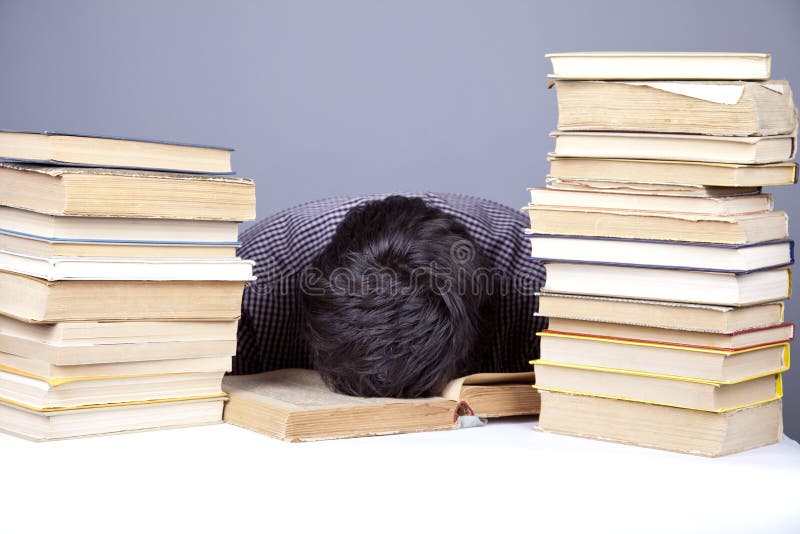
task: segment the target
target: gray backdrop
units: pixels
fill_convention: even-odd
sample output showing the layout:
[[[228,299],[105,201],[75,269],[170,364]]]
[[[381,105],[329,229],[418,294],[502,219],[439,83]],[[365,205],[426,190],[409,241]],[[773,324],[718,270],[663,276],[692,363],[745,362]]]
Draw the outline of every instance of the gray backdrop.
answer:
[[[0,129],[62,130],[235,146],[234,165],[238,173],[257,180],[259,217],[310,199],[338,194],[422,190],[455,191],[491,198],[515,207],[526,203],[526,186],[542,186],[556,113],[555,95],[544,87],[550,63],[542,57],[546,52],[596,50],[678,50],[771,52],[774,78],[790,80],[800,95],[800,1],[586,1],[536,2],[490,0],[318,1],[74,1],[0,0]],[[786,375],[786,433],[800,438],[800,372]],[[777,208],[790,211],[793,235],[800,235],[800,189],[774,188]],[[788,306],[788,319],[797,321],[800,305]]]

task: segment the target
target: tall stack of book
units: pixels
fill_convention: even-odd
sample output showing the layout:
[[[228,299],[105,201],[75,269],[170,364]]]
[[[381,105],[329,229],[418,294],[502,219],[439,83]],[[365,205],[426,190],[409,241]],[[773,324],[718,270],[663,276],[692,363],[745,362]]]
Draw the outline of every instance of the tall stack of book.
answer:
[[[787,237],[787,214],[773,209],[772,195],[762,193],[761,186],[790,185],[796,181],[795,142],[797,116],[788,82],[770,80],[770,57],[764,54],[636,53],[551,54],[559,108],[558,130],[546,188],[531,188],[529,235],[533,257],[546,265],[547,280],[539,299],[539,313],[549,317],[549,328],[541,334],[541,356],[535,361],[536,387],[543,397],[539,426],[542,430],[715,457],[775,442],[782,436],[781,375],[788,367],[793,325],[783,322],[783,300],[789,298],[793,243]]]
[[[236,333],[243,287],[252,277],[252,263],[236,258],[238,222],[255,218],[254,186],[251,180],[230,176],[230,149],[49,133],[0,132],[0,395],[0,430],[38,440],[220,422],[224,397],[220,384],[236,350]]]

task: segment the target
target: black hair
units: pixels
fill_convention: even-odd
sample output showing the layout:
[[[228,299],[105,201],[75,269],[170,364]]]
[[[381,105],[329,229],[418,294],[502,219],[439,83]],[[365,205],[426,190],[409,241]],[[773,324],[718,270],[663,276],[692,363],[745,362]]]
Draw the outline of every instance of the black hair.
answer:
[[[350,395],[409,398],[438,395],[450,379],[473,371],[484,334],[486,295],[474,282],[485,261],[466,227],[453,216],[426,204],[421,199],[394,195],[381,200],[364,203],[350,210],[338,226],[331,241],[314,261],[304,280],[302,296],[306,338],[316,367],[326,384],[333,390]]]

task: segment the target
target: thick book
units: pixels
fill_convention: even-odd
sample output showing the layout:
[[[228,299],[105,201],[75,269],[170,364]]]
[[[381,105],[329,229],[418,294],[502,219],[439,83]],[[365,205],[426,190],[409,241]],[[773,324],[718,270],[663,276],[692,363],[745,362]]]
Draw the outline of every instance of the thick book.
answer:
[[[557,157],[672,160],[742,164],[761,164],[781,162],[792,159],[796,152],[796,138],[791,135],[781,135],[762,137],[735,137],[683,134],[557,131],[550,134],[556,139],[555,148],[553,154]]]
[[[727,306],[746,306],[786,299],[791,295],[791,277],[789,269],[785,268],[742,274],[706,271],[677,270],[592,264],[558,263],[545,263],[546,279],[543,291],[557,293],[578,294],[676,302],[681,302]]]
[[[790,161],[756,165],[668,160],[646,159],[567,157],[559,157],[551,154],[549,158],[550,166],[548,177],[556,179],[577,180],[614,181],[636,183],[720,186],[725,187],[756,187],[794,184],[797,180],[797,164]]]
[[[209,358],[213,360],[229,358],[236,354],[237,321],[164,321],[158,322],[149,320],[133,321],[30,323],[0,315],[0,364],[27,370],[31,361],[54,366],[85,366],[126,362],[138,366],[147,365],[149,370],[138,374],[160,373],[181,365],[181,360]],[[14,364],[9,363],[8,357],[20,359],[22,363]],[[137,374],[135,371],[111,374]],[[29,371],[41,375],[40,371]],[[99,374],[92,372],[85,376]],[[28,364],[25,368],[18,366]]]
[[[670,269],[707,270],[720,272],[745,273],[787,266],[794,262],[794,243],[790,239],[743,245],[732,245],[685,242],[552,235],[527,233],[531,243],[532,259],[542,262],[594,263],[613,265],[623,265]]]
[[[23,321],[49,323],[67,321],[106,321],[217,320],[222,321],[238,319],[240,315],[242,294],[246,282],[224,281],[153,281],[69,280],[52,282],[33,277],[0,270],[0,313]]]
[[[605,324],[617,324],[713,333],[726,334],[775,325],[784,322],[784,306],[782,302],[774,302],[744,307],[720,306],[686,302],[661,301],[541,292],[537,294],[539,307],[537,315],[550,317],[551,321],[555,318],[583,321],[592,321]]]
[[[675,197],[717,199],[721,197],[729,197],[761,194],[761,186],[751,187],[714,186],[693,184],[651,183],[643,181],[639,182],[608,179],[564,178],[549,176],[546,179],[546,186],[549,190],[597,193],[609,193],[631,195],[636,195],[635,199],[645,195],[656,197]],[[565,158],[555,158],[561,160]]]
[[[181,372],[161,375],[139,375],[59,378],[47,378],[21,373],[15,370],[0,370],[0,401],[38,411],[130,402],[142,402],[156,400],[222,396],[221,383],[224,372],[186,373]]]
[[[788,231],[788,217],[784,211],[773,211],[755,214],[721,216],[717,215],[685,214],[665,212],[583,208],[576,209],[557,207],[526,207],[532,230],[539,234],[618,238],[648,240],[709,243],[740,245],[787,239]]]
[[[581,208],[619,210],[629,210],[633,205],[638,213],[648,211],[721,216],[731,216],[766,212],[773,209],[773,200],[771,195],[765,194],[739,195],[708,197],[692,197],[676,195],[620,194],[613,191],[569,191],[552,188],[529,188],[530,199],[529,208],[561,208],[576,209]]]
[[[737,331],[723,332],[695,331],[605,322],[550,317],[548,323],[547,332],[596,337],[603,337],[660,343],[669,343],[690,346],[719,349],[727,352],[792,341],[794,337],[794,323],[784,322],[766,326],[753,327]]]
[[[0,191],[5,205],[53,215],[63,215],[105,217],[122,217],[245,221],[255,219],[255,188],[253,180],[231,176],[168,173],[136,170],[53,166],[0,162]]]
[[[80,241],[86,243],[103,243],[159,245],[204,245],[238,246],[238,223],[230,221],[187,220],[144,218],[56,216],[4,206],[0,206],[0,233],[41,240],[60,241]]]
[[[759,53],[682,52],[574,52],[572,53],[552,53],[545,56],[551,60],[554,72],[548,77],[560,79],[604,80],[765,80],[770,78],[771,54]]]
[[[0,402],[0,430],[18,436],[37,441],[41,441],[153,429],[176,428],[222,422],[223,397],[194,399],[178,399],[163,401],[152,401],[141,403],[126,403],[78,408],[54,410],[32,410],[19,406]]]
[[[623,131],[697,134],[721,136],[764,136],[790,134],[796,129],[797,117],[789,84],[785,81],[751,82],[616,82],[594,81],[559,81],[554,83],[557,90],[558,110],[558,129],[564,131]]]
[[[538,397],[529,394],[533,377],[529,372],[510,377],[506,375],[468,377],[459,379],[445,390],[446,396],[412,399],[354,397],[336,393],[327,388],[316,371],[301,369],[285,369],[254,375],[226,376],[222,387],[229,397],[224,413],[224,421],[287,441],[307,441],[400,433],[452,429],[461,426],[460,416],[481,414],[485,412],[506,415],[538,413]],[[464,389],[471,401],[460,398]]]
[[[108,258],[77,258],[43,257],[27,255],[0,250],[0,270],[13,272],[53,281],[62,280],[148,280],[163,281],[178,280],[209,281],[249,281],[254,280],[252,273],[254,262],[237,258],[227,259],[198,259]]]
[[[59,165],[159,170],[195,173],[217,173],[224,174],[232,172],[230,160],[232,149],[221,147],[139,139],[83,135],[69,133],[49,132],[0,131],[0,159],[19,162],[32,162]]]
[[[724,382],[743,380],[753,376],[781,373],[789,369],[789,342],[779,342],[732,350],[701,346],[593,335],[565,333],[546,330],[538,333],[541,337],[540,352],[543,361],[589,367],[608,368]]]
[[[781,374],[772,374],[725,382],[635,371],[560,363],[543,360],[535,360],[536,383],[535,388],[539,390],[621,399],[702,411],[723,412],[772,401],[783,397]]]
[[[699,411],[614,399],[541,391],[542,408],[537,429],[542,431],[704,456],[716,457],[743,451],[778,442],[782,436],[782,401],[778,400],[758,405],[721,413]]]
[[[239,244],[234,242],[229,244],[204,244],[160,243],[86,240],[57,240],[0,230],[0,250],[36,256],[65,257],[104,257],[127,258],[198,259],[230,259],[235,257]]]

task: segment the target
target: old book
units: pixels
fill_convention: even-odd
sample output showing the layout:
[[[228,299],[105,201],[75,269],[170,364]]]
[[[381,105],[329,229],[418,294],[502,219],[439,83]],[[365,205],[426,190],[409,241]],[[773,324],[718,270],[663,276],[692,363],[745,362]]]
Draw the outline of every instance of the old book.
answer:
[[[782,401],[778,400],[737,410],[719,413],[683,409],[628,401],[542,391],[542,412],[539,418],[538,429],[544,431],[711,457],[722,456],[778,442],[782,435]]]
[[[549,177],[566,180],[588,180],[630,182],[636,183],[720,186],[729,187],[749,187],[783,185],[791,185],[797,181],[797,165],[792,161],[755,165],[647,159],[592,158],[576,157],[558,157],[551,154]]]
[[[453,380],[448,384],[441,395],[446,398],[457,399],[464,402],[478,415],[492,418],[535,414],[539,413],[539,396],[531,386],[534,381],[534,372],[521,372],[519,373],[481,373],[470,375]]]
[[[533,209],[527,208],[531,226],[538,234],[547,234],[652,240],[727,244],[738,245],[784,240],[788,233],[788,219],[785,212],[775,211],[753,214],[723,216],[667,212],[620,210],[593,208],[574,209],[558,207],[537,207]]]
[[[549,316],[551,320],[558,318],[601,322],[605,324],[612,323],[670,329],[678,329],[696,332],[709,332],[726,334],[783,323],[784,317],[784,306],[782,302],[772,302],[754,306],[738,307],[646,300],[542,292],[538,294],[539,309],[537,315]]]
[[[57,240],[14,233],[0,230],[0,249],[5,251],[36,256],[65,257],[159,258],[166,259],[213,259],[234,258],[238,247],[238,243],[211,245],[201,243],[193,244],[145,242],[75,240]]]
[[[790,134],[796,129],[797,118],[789,84],[785,81],[751,82],[663,82],[558,81],[554,83],[557,90],[559,130],[598,131],[624,131],[697,134],[721,136],[764,136]]]
[[[0,131],[0,159],[15,161],[44,163],[64,165],[145,169],[201,173],[228,173],[232,171],[230,161],[232,149],[211,146],[137,139],[83,135],[53,132],[34,132]]]
[[[634,206],[637,212],[649,211],[683,213],[723,216],[740,215],[764,212],[772,210],[773,206],[772,196],[765,194],[740,195],[709,197],[693,197],[676,195],[620,194],[613,191],[568,191],[551,188],[529,188],[530,198],[529,208],[583,208],[617,210],[627,210]]]
[[[551,60],[554,72],[549,77],[564,79],[604,80],[767,80],[770,76],[771,55],[762,53],[679,52],[575,52],[573,53],[552,53],[545,56]]]
[[[546,330],[539,333],[541,338],[540,353],[543,361],[589,367],[608,368],[689,378],[697,378],[721,382],[744,380],[750,377],[783,372],[789,368],[789,343],[782,342],[737,349],[724,349],[646,340],[641,340],[556,332]]]
[[[254,262],[237,258],[225,259],[162,259],[146,258],[142,259],[122,258],[77,258],[43,257],[27,255],[0,250],[0,270],[24,274],[51,281],[62,280],[183,280],[253,281],[252,270]]]
[[[234,246],[238,245],[238,223],[230,221],[182,220],[147,218],[53,216],[0,205],[0,233],[15,235],[43,240],[62,241],[117,242],[131,244],[211,245]]]
[[[223,397],[214,397],[199,399],[181,399],[165,401],[153,401],[142,403],[127,403],[68,409],[38,411],[0,402],[0,430],[9,433],[32,440],[39,441],[152,429],[174,428],[221,422],[223,403]]]
[[[137,402],[168,399],[222,396],[221,383],[224,371],[198,373],[176,373],[160,375],[144,375],[60,378],[47,378],[10,371],[0,371],[0,401],[38,411],[118,403]]]
[[[733,351],[771,344],[790,342],[794,337],[794,324],[785,322],[767,326],[755,327],[726,333],[722,332],[694,331],[655,327],[551,317],[548,322],[548,331],[556,333],[618,338],[636,341],[646,341],[658,343],[671,343],[699,347],[707,347],[729,351]]]
[[[127,322],[123,321],[103,322],[98,321],[39,324],[26,323],[0,315],[0,334],[15,337],[28,339],[52,345],[85,348],[91,345],[108,344],[129,344],[149,342],[227,341],[236,341],[238,321],[137,321]]]
[[[645,133],[559,131],[550,133],[556,140],[554,155],[560,157],[672,160],[742,164],[760,164],[781,162],[792,159],[796,151],[796,138],[791,135],[782,135],[763,137],[728,137],[704,135]]]
[[[55,380],[88,377],[104,377],[143,375],[163,375],[177,373],[218,373],[231,372],[233,356],[208,356],[188,354],[186,358],[121,361],[81,364],[55,364],[43,359],[22,356],[0,351],[0,370]]]
[[[629,371],[611,368],[602,368],[536,360],[535,364],[536,380],[535,388],[541,390],[621,399],[703,411],[724,412],[777,399],[782,396],[781,374],[759,376],[737,381],[723,382],[661,374]]]
[[[489,412],[509,410],[508,415],[538,411],[538,399],[522,389],[531,389],[532,376],[525,374],[529,381],[525,384],[518,378],[509,383],[510,389],[498,390],[504,398],[493,401],[486,398],[492,380],[484,375],[475,379],[478,383],[466,392],[476,403],[477,409],[461,398],[461,390],[469,386],[470,378],[462,378],[459,385],[452,384],[444,396],[414,399],[376,398],[353,397],[332,392],[325,386],[317,372],[303,369],[285,369],[254,375],[227,376],[223,382],[223,389],[230,396],[223,413],[226,422],[288,441],[306,441],[457,428],[460,415],[480,414],[482,405]]]
[[[220,281],[151,281],[71,280],[50,282],[29,276],[0,271],[0,313],[23,321],[36,322],[135,320],[159,321],[164,320],[233,320],[239,317],[244,282]]]
[[[237,322],[232,320],[223,322],[203,321],[138,321],[29,323],[0,315],[0,362],[9,357],[21,357],[24,364],[33,360],[47,365],[76,367],[123,362],[140,365],[181,365],[180,360],[204,358],[216,359],[232,357],[236,352]],[[0,364],[27,370],[15,364]],[[110,374],[136,374],[134,371]],[[29,371],[44,376],[50,376],[38,371]]]
[[[658,197],[681,197],[715,199],[721,197],[728,197],[761,194],[761,187],[706,186],[708,185],[636,182],[630,181],[617,181],[610,179],[562,178],[549,176],[546,179],[546,188],[553,190],[562,191],[597,192],[632,195],[648,195]],[[565,158],[555,158],[560,161]]]
[[[694,242],[686,242],[567,236],[528,233],[533,259],[542,262],[593,263],[619,265],[634,265],[643,267],[723,271],[728,272],[745,273],[791,265],[794,260],[793,254],[794,244],[790,239],[743,245],[706,244]]]
[[[734,274],[721,272],[662,269],[592,264],[545,263],[547,277],[543,291],[558,293],[577,294],[717,305],[724,306],[746,306],[785,299],[791,295],[791,284],[790,271],[786,268],[743,274]]]
[[[51,166],[4,162],[0,162],[0,189],[5,205],[53,215],[67,215],[101,217],[122,217],[243,221],[255,219],[255,187],[252,180],[238,177],[191,174],[180,174],[122,169]]]

